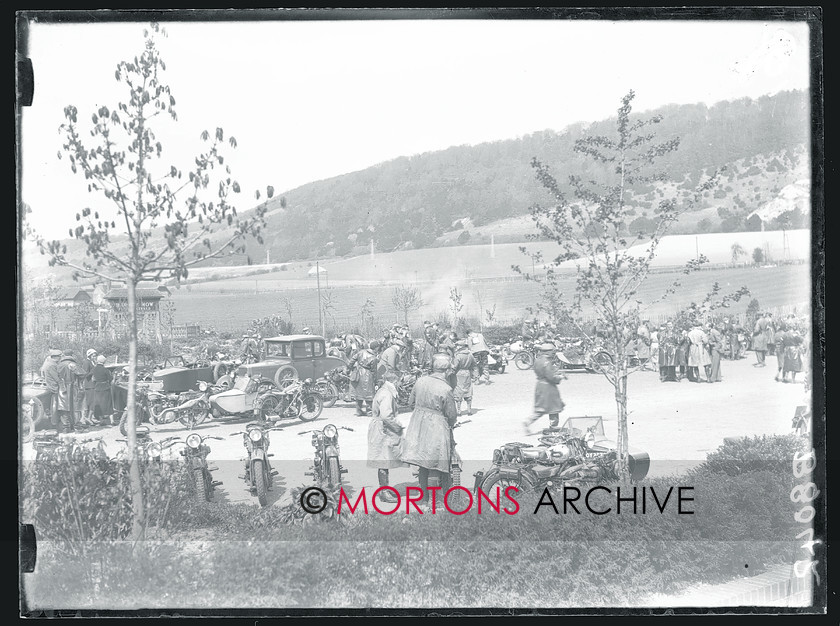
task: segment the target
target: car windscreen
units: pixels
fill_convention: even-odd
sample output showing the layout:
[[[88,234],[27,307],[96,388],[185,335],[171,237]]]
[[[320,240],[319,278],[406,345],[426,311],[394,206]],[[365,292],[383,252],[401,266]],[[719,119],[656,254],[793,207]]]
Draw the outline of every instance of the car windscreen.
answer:
[[[267,342],[266,346],[267,350],[267,357],[289,357],[289,350],[290,342]]]
[[[251,380],[249,376],[238,376],[234,384],[234,389],[245,391],[249,384]]]

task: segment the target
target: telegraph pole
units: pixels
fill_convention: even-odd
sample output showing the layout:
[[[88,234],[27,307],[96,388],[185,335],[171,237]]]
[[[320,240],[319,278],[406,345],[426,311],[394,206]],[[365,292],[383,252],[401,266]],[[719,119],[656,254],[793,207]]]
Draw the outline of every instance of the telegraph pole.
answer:
[[[320,272],[319,263],[316,259],[316,273],[318,296],[318,304],[319,320],[319,324],[321,328],[321,333],[322,337],[325,337],[325,331],[322,314],[321,296],[320,285]]]

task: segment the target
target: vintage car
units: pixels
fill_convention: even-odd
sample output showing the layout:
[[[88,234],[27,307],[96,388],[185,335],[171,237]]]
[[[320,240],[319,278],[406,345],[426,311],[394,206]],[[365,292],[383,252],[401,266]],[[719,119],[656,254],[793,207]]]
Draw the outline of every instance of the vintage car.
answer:
[[[30,441],[36,430],[47,429],[51,427],[50,417],[51,405],[51,395],[43,378],[33,376],[21,387],[20,425],[23,441]]]
[[[265,339],[266,351],[264,359],[259,362],[241,365],[237,370],[237,376],[246,375],[251,377],[260,376],[274,381],[279,388],[283,386],[283,379],[311,379],[315,380],[324,376],[331,370],[346,365],[344,359],[327,355],[324,337],[315,335],[284,335]]]
[[[199,380],[211,383],[215,382],[214,377],[214,371],[212,366],[199,363],[188,363],[183,356],[174,356],[166,359],[160,368],[151,375],[153,379],[162,382],[163,392],[182,392],[194,389]]]

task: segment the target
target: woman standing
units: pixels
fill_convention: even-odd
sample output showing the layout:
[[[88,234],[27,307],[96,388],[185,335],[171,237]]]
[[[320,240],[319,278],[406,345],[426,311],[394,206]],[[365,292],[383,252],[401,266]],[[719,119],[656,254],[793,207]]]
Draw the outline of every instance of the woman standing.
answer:
[[[783,343],[785,356],[784,367],[782,377],[783,382],[787,382],[787,373],[790,372],[791,376],[790,382],[795,382],[795,377],[797,373],[802,371],[801,346],[803,340],[794,327],[784,333]]]
[[[691,342],[688,336],[688,332],[684,327],[676,331],[677,335],[677,343],[675,353],[675,364],[678,369],[676,379],[679,383],[686,375],[686,368],[688,364],[688,350]],[[689,381],[693,381],[693,374],[691,369],[688,369],[688,377]]]
[[[775,378],[776,381],[782,381],[783,377],[785,356],[785,352],[783,343],[786,329],[786,326],[784,322],[780,320],[776,329],[774,337],[774,343],[776,347],[775,354],[777,361],[777,372]]]
[[[709,351],[710,349],[711,368],[709,380],[712,382],[722,382],[721,369],[721,357],[724,350],[724,345],[723,324],[719,322],[717,326],[708,325]]]

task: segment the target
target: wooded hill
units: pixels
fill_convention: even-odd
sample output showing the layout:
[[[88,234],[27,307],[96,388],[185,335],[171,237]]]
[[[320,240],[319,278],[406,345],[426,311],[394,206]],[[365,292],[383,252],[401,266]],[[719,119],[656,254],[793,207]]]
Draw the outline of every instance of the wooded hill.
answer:
[[[463,146],[396,159],[359,171],[302,186],[283,194],[288,206],[281,210],[279,196],[270,201],[266,246],[248,246],[253,261],[264,260],[267,247],[272,261],[363,252],[372,238],[378,251],[406,247],[428,247],[447,231],[458,233],[459,243],[478,243],[475,234],[496,220],[526,215],[532,203],[548,201],[545,193],[536,181],[530,162],[534,156],[551,166],[561,180],[571,173],[598,179],[603,173],[572,151],[575,140],[587,134],[613,134],[613,119],[590,124],[576,123],[559,132],[546,130],[515,139]],[[808,158],[809,108],[807,93],[792,90],[754,100],[744,99],[707,106],[702,104],[666,106],[639,116],[662,115],[662,122],[654,127],[659,142],[680,136],[680,148],[660,161],[672,182],[633,190],[640,219],[651,214],[660,199],[688,195],[704,174],[727,165],[719,189],[703,198],[708,221],[694,220],[692,225],[698,232],[746,230],[746,216],[775,197],[783,187],[801,178],[810,178]],[[459,229],[461,218],[468,218],[468,229]]]

